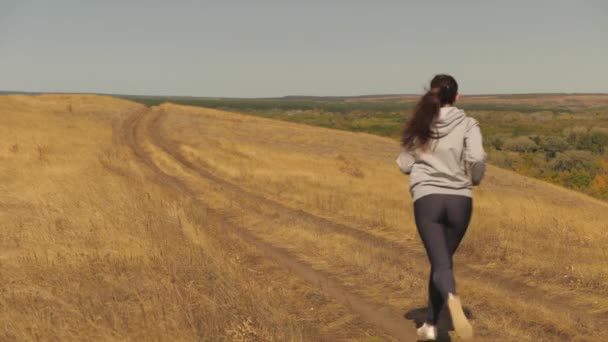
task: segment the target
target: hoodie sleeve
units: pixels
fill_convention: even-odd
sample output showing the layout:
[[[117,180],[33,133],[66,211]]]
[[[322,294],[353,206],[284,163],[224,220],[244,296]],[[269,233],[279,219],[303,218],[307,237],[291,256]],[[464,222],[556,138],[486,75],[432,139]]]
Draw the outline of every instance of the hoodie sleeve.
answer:
[[[396,160],[396,162],[400,169],[402,173],[407,174],[409,175],[415,162],[415,158],[413,152],[408,150],[403,147],[401,147],[401,151]]]
[[[478,121],[472,118],[469,118],[469,126],[465,134],[464,142],[465,148],[465,160],[470,166],[471,180],[474,186],[480,184],[485,172],[485,162],[487,156],[483,148],[482,141],[482,137]]]

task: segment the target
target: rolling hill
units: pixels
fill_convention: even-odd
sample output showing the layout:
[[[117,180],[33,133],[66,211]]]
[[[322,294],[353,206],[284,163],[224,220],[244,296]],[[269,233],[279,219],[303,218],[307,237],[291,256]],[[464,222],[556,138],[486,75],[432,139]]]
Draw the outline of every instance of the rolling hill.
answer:
[[[415,325],[423,319],[429,266],[414,226],[406,179],[393,162],[399,147],[394,140],[376,136],[289,123],[212,109],[169,104],[148,107],[127,100],[91,95],[0,96],[0,227],[0,339],[5,340],[261,340],[414,340]],[[608,243],[608,205],[603,201],[491,166],[484,182],[475,192],[473,221],[455,260],[458,288],[480,341],[601,340],[608,331],[608,255],[603,247]]]

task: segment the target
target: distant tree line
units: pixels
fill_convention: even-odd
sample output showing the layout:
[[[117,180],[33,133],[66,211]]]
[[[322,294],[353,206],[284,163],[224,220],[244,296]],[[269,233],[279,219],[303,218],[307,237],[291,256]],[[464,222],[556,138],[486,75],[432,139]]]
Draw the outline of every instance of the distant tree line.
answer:
[[[511,137],[499,136],[491,136],[486,139],[492,163],[501,167],[515,170],[520,173],[551,181],[558,184],[585,192],[608,200],[608,128],[575,126],[564,130],[561,135],[542,136],[536,135]]]

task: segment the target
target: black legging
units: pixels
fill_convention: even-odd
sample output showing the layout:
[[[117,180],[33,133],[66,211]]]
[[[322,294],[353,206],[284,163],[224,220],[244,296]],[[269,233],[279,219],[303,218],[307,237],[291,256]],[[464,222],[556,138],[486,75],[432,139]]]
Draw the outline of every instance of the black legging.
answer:
[[[472,210],[472,198],[460,195],[433,194],[417,199],[414,204],[414,210],[416,225],[431,264],[431,272],[429,282],[429,305],[427,323],[436,325],[441,310],[449,293],[456,294],[452,257],[464,236],[470,221]]]

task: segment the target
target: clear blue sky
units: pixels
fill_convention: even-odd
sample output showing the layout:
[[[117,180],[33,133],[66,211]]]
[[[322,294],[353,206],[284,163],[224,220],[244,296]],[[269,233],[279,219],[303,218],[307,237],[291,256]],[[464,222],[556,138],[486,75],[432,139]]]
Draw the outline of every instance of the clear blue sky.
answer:
[[[0,0],[0,90],[83,92],[251,97],[293,95],[346,95],[392,93],[420,93],[432,75],[441,72],[451,73],[460,81],[462,93],[608,92],[608,0],[555,1],[388,1],[321,1],[317,0],[279,1],[99,0]]]

